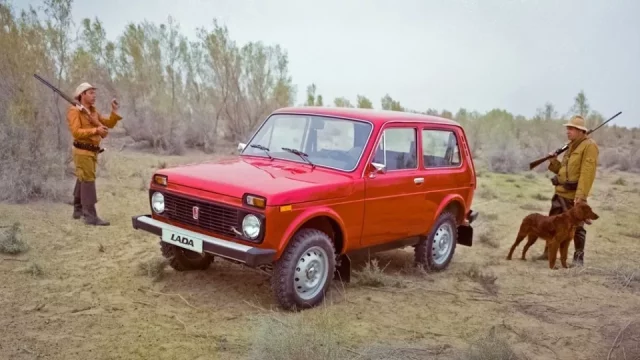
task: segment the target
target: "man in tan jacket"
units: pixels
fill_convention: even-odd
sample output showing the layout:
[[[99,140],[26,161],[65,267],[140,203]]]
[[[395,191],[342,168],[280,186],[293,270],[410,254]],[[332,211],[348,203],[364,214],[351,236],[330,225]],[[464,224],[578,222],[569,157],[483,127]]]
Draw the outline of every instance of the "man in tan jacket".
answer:
[[[68,126],[74,140],[73,145],[73,159],[75,167],[76,182],[74,192],[74,207],[73,218],[77,219],[84,217],[85,224],[106,226],[111,224],[99,218],[95,206],[97,202],[96,185],[95,187],[97,158],[98,154],[104,150],[100,148],[100,142],[108,133],[108,128],[113,128],[122,117],[117,114],[118,104],[114,98],[111,103],[111,113],[109,117],[104,117],[95,109],[96,88],[89,83],[82,83],[76,89],[74,96],[82,105],[84,110],[74,106],[70,106],[67,113]]]
[[[585,126],[585,121],[582,116],[576,115],[565,125],[570,144],[561,161],[556,158],[551,159],[548,169],[557,175],[552,180],[555,190],[549,215],[557,215],[569,209],[579,202],[586,202],[591,192],[597,169],[599,149],[595,141],[586,134],[588,130]],[[574,250],[573,265],[583,266],[584,258],[584,248],[586,240],[586,231],[582,223],[576,230],[574,238]],[[538,258],[546,260],[548,256],[548,249],[545,245],[544,253]]]

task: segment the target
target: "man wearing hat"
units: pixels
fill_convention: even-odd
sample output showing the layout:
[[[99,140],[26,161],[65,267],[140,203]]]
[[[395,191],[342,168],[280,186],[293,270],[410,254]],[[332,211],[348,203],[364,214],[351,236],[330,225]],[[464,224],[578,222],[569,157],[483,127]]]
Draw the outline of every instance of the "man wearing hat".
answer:
[[[97,155],[101,152],[100,145],[101,139],[107,136],[109,128],[113,128],[122,117],[117,114],[118,104],[115,98],[111,103],[111,113],[109,117],[104,117],[95,109],[96,88],[88,83],[82,83],[75,89],[74,98],[84,107],[70,106],[67,113],[68,126],[73,137],[73,159],[75,167],[76,182],[74,190],[74,204],[73,219],[84,217],[85,224],[107,226],[111,224],[99,218],[95,206],[97,199],[96,188],[95,184],[96,174]]]
[[[557,175],[552,180],[552,184],[555,185],[555,192],[552,198],[549,215],[557,215],[569,209],[579,202],[586,202],[591,191],[596,174],[599,152],[596,142],[585,133],[589,130],[585,127],[585,121],[582,116],[576,115],[571,118],[569,122],[565,124],[567,137],[570,142],[561,162],[555,157],[550,160],[548,169]],[[576,230],[574,237],[574,247],[573,266],[582,266],[584,261],[584,248],[586,240],[586,231],[582,223]],[[545,245],[544,253],[538,258],[544,260],[548,259],[548,249]],[[592,223],[588,219],[587,224]]]

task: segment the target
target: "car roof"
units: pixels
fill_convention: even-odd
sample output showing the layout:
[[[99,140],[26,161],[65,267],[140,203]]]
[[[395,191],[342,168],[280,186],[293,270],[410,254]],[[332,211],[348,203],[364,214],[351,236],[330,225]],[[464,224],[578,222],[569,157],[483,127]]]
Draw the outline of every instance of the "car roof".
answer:
[[[372,122],[375,126],[382,125],[389,121],[408,121],[430,123],[450,125],[460,127],[459,123],[453,120],[438,116],[398,111],[357,108],[334,107],[312,106],[296,106],[292,107],[286,107],[275,110],[272,114],[302,114],[328,116],[348,118],[358,120],[364,120]]]

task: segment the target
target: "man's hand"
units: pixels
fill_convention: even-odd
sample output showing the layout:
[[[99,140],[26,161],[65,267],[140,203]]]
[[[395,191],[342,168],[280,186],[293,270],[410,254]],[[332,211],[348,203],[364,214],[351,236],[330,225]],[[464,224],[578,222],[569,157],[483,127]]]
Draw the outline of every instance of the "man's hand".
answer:
[[[103,138],[107,136],[108,132],[108,128],[104,126],[99,126],[101,127],[96,128],[96,133],[102,137]]]
[[[119,104],[115,98],[114,98],[111,103],[112,112],[116,114],[119,108]]]
[[[581,203],[585,203],[588,201],[582,197],[576,197],[574,201],[575,206],[576,205]],[[592,223],[593,222],[589,219],[585,219],[584,222],[585,223],[588,225],[591,225]]]

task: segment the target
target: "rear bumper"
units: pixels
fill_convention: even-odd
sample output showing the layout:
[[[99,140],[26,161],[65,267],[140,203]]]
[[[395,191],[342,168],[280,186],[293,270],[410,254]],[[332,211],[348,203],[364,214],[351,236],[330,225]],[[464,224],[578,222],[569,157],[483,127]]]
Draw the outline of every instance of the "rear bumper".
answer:
[[[466,217],[470,225],[473,221],[475,221],[479,214],[477,211],[469,210]]]
[[[260,265],[269,264],[273,262],[276,252],[275,250],[257,248],[198,233],[159,221],[154,219],[149,215],[132,216],[132,225],[134,229],[148,232],[161,237],[162,241],[175,245],[180,246],[175,243],[162,239],[164,229],[194,239],[202,240],[202,251],[208,253],[229,259],[241,262],[250,267],[256,267]],[[184,247],[192,251],[192,248]]]

